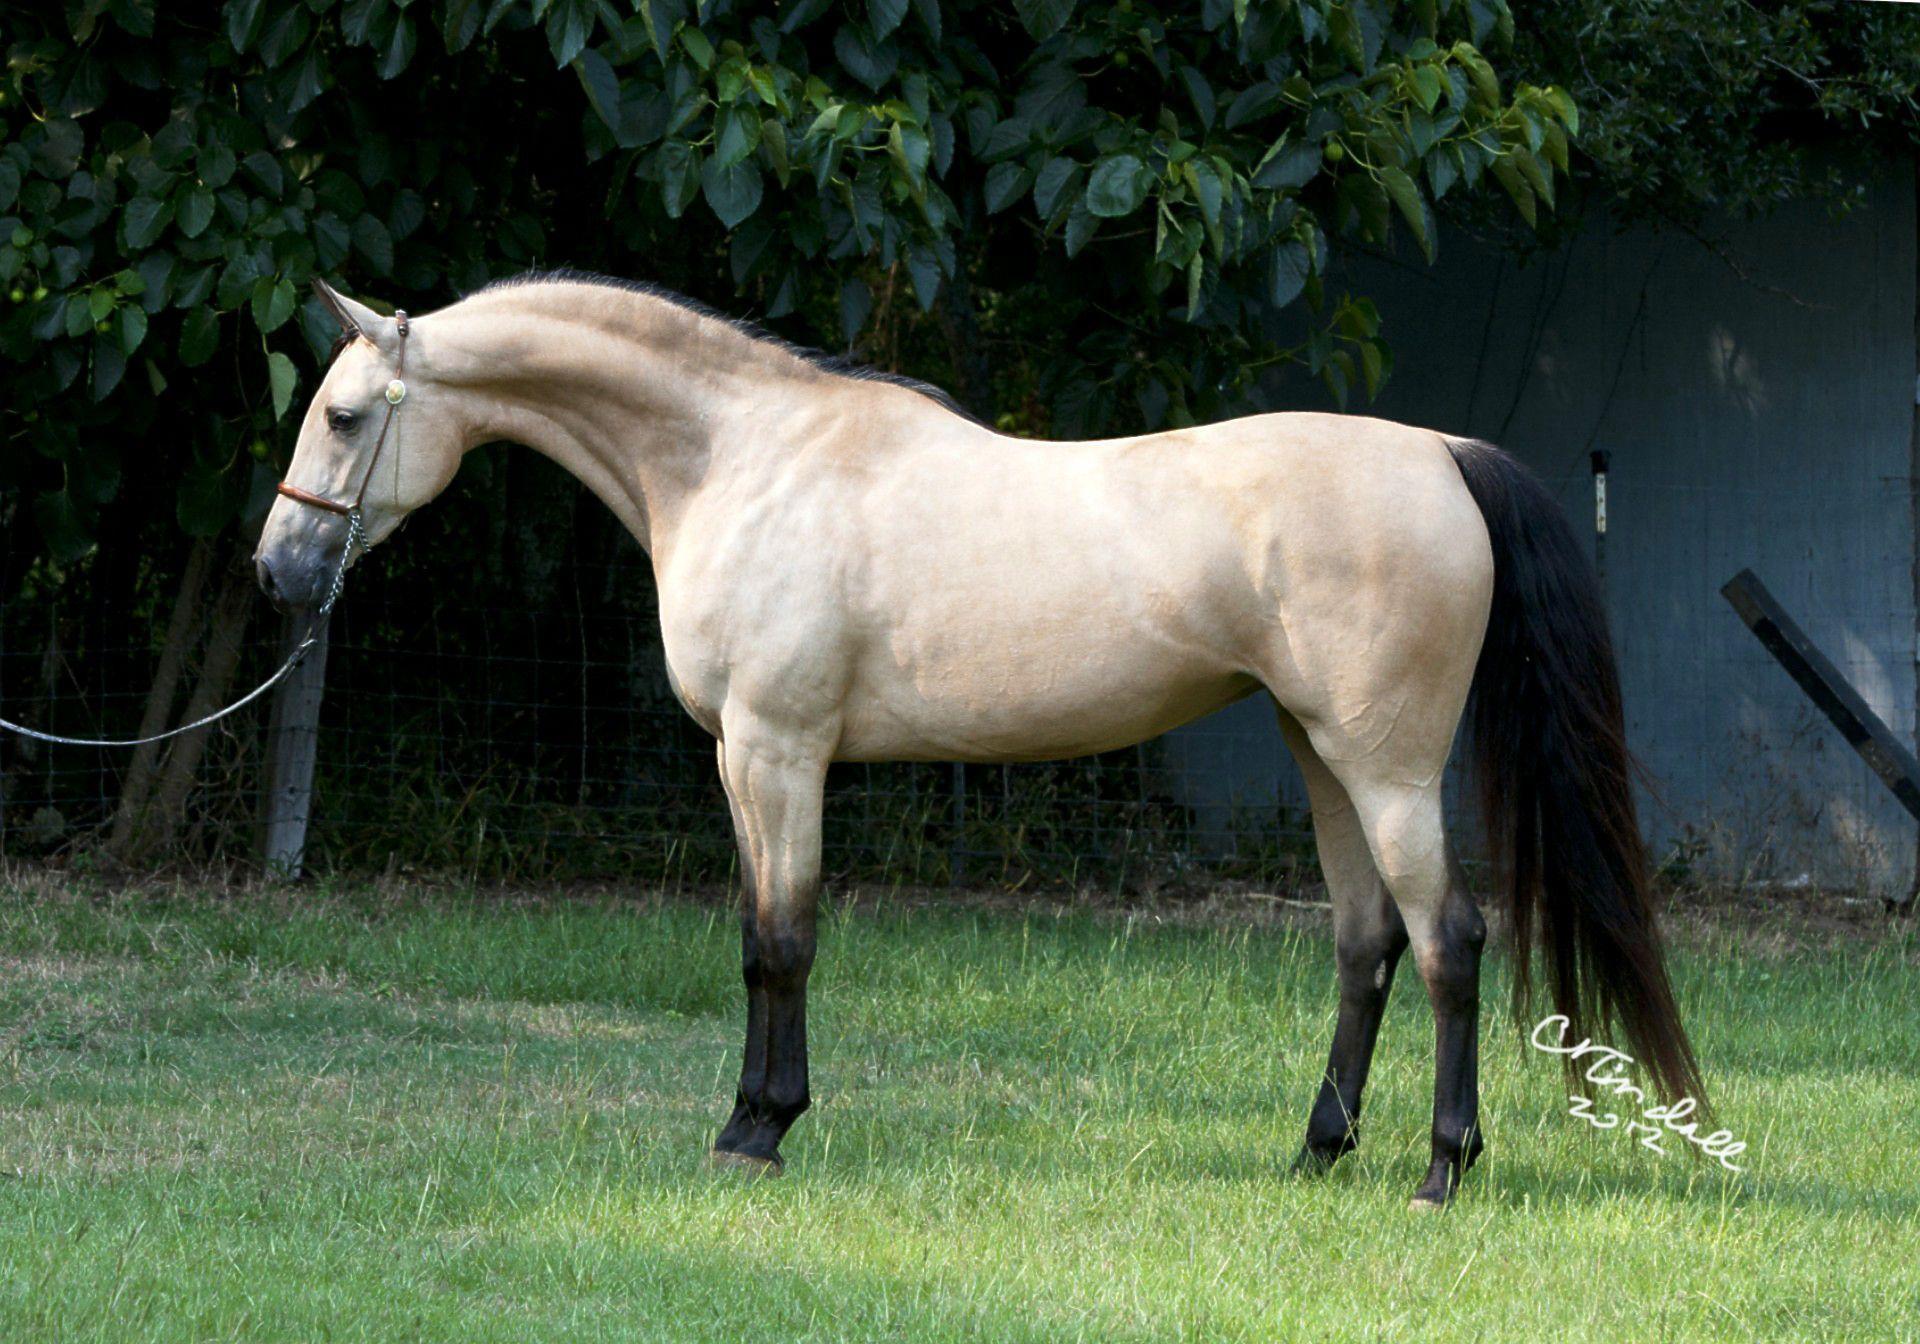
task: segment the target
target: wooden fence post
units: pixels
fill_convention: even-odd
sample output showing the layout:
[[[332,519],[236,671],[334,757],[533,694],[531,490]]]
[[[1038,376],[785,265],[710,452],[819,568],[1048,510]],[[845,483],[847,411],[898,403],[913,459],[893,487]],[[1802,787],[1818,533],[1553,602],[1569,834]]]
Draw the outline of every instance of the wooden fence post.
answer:
[[[270,875],[287,881],[299,878],[303,868],[329,641],[329,625],[323,625],[304,661],[275,689],[267,735],[259,823],[256,842],[257,856]],[[310,615],[301,610],[288,613],[283,641],[283,657],[304,635]]]

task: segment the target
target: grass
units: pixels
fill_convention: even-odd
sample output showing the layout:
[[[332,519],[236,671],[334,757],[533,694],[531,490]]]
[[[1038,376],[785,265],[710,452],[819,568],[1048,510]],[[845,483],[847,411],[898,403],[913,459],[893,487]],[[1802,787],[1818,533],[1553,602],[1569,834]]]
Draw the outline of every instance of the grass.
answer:
[[[0,893],[0,1340],[1171,1340],[1920,1339],[1920,949],[1910,929],[1803,939],[1757,938],[1726,925],[1693,930],[1677,958],[1683,997],[1726,1124],[1751,1145],[1743,1177],[1570,1119],[1559,1075],[1498,1012],[1482,1028],[1488,1153],[1453,1211],[1434,1218],[1404,1208],[1425,1164],[1430,1019],[1415,978],[1402,976],[1383,1037],[1363,1149],[1323,1182],[1284,1179],[1332,1028],[1331,947],[1316,921],[1059,909],[844,907],[830,915],[812,1003],[816,1106],[787,1141],[788,1177],[759,1183],[707,1170],[701,1158],[731,1091],[740,1012],[732,919],[686,901],[527,903],[349,889],[301,896],[89,893],[34,879]]]

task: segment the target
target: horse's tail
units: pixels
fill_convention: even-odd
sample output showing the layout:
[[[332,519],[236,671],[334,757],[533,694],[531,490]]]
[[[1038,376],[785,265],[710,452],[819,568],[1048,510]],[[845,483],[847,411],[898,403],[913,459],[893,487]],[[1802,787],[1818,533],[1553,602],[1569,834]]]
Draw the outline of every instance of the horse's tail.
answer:
[[[1469,714],[1487,843],[1506,893],[1516,946],[1515,1008],[1523,1008],[1531,993],[1532,946],[1536,935],[1545,954],[1555,1009],[1569,1020],[1568,1044],[1619,1022],[1631,1051],[1669,1102],[1689,1095],[1705,1106],[1698,1068],[1672,992],[1649,890],[1648,864],[1637,821],[1616,664],[1597,576],[1557,501],[1531,472],[1502,450],[1479,441],[1450,439],[1447,444],[1487,525],[1494,560],[1494,586],[1488,631],[1474,676]]]

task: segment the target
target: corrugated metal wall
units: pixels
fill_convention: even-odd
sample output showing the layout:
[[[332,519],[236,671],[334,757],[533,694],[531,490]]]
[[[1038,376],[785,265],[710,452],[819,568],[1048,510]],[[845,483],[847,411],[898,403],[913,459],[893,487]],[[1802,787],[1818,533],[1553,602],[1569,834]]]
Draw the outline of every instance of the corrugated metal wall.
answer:
[[[1914,737],[1916,637],[1911,462],[1915,387],[1916,219],[1912,168],[1897,165],[1846,220],[1796,206],[1768,220],[1718,227],[1713,247],[1678,234],[1590,227],[1568,248],[1523,262],[1454,237],[1436,267],[1366,261],[1344,280],[1377,300],[1400,367],[1373,413],[1501,442],[1552,481],[1584,530],[1593,516],[1588,449],[1612,452],[1608,586],[1622,658],[1631,740],[1658,784],[1645,813],[1649,837],[1663,857],[1724,878],[1902,890],[1913,876],[1915,825],[1734,615],[1717,590],[1738,569],[1751,566],[1894,729]],[[1232,810],[1299,798],[1264,697],[1182,730],[1168,745],[1175,778],[1190,781],[1192,801],[1225,825]],[[1324,406],[1310,389],[1278,390],[1275,405]]]

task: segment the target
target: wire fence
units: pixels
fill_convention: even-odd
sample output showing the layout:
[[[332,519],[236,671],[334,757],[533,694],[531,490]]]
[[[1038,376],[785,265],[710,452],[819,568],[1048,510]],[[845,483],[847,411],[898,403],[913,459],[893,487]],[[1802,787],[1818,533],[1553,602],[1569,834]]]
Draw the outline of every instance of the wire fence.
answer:
[[[332,628],[306,857],[309,870],[359,875],[397,872],[532,884],[590,879],[702,883],[729,880],[737,860],[710,739],[683,712],[668,690],[649,561],[606,511],[535,454],[482,451],[449,494],[354,572]],[[1752,562],[1865,696],[1902,735],[1913,731],[1909,562],[1891,526],[1841,538],[1816,558],[1721,527],[1691,559],[1672,544],[1708,518],[1748,517],[1785,537],[1813,492],[1787,500],[1736,482],[1721,489],[1644,467],[1614,473],[1617,544],[1607,580],[1626,680],[1629,735],[1653,776],[1643,815],[1655,859],[1673,882],[1873,889],[1904,884],[1914,850],[1910,820],[1718,597],[1723,578]],[[836,880],[934,886],[1197,888],[1231,879],[1284,890],[1317,878],[1308,815],[1265,706],[1249,701],[1234,714],[1122,752],[1041,766],[845,765],[830,772],[824,859]],[[0,501],[0,714],[70,736],[133,736],[150,707],[190,559],[168,520],[134,507],[93,556],[65,569],[46,563],[17,502]],[[265,705],[218,724],[195,759],[182,760],[186,739],[142,766],[134,752],[48,747],[0,734],[0,856],[134,867],[248,865],[260,851],[268,720]],[[177,722],[224,702],[278,665],[282,623],[256,595],[240,541],[215,546],[165,719]],[[1859,471],[1829,480],[1819,501],[1828,514],[1873,506],[1883,483]],[[220,694],[195,707],[219,654],[215,630],[225,619],[235,646]],[[1575,461],[1549,476],[1577,516],[1590,483]]]
[[[522,883],[616,877],[651,883],[726,881],[737,860],[711,739],[680,709],[667,684],[650,563],[637,546],[545,464],[527,454],[494,467],[505,480],[468,482],[353,572],[332,624],[306,860],[309,870],[357,874],[403,872]],[[1196,751],[1191,735],[1179,752],[1159,741],[1093,758],[1029,766],[838,765],[829,772],[824,862],[836,878],[924,886],[1096,885],[1121,890],[1227,877],[1281,886],[1312,875],[1309,818],[1281,789],[1223,800],[1217,780],[1188,777],[1228,747]],[[155,756],[143,791],[130,752],[0,742],[0,854],[146,866],[250,863],[262,828],[266,706],[217,724],[185,783],[169,776],[181,744]],[[9,607],[0,622],[0,701],[8,716],[69,736],[130,736],[148,708],[186,560],[143,565],[129,610],[115,613],[84,565]],[[241,603],[243,627],[226,684],[234,694],[269,673],[283,654],[281,619],[256,599],[230,540],[205,585],[203,629],[170,698],[175,721],[216,660],[222,603]],[[489,485],[512,493],[515,509],[500,509]]]

